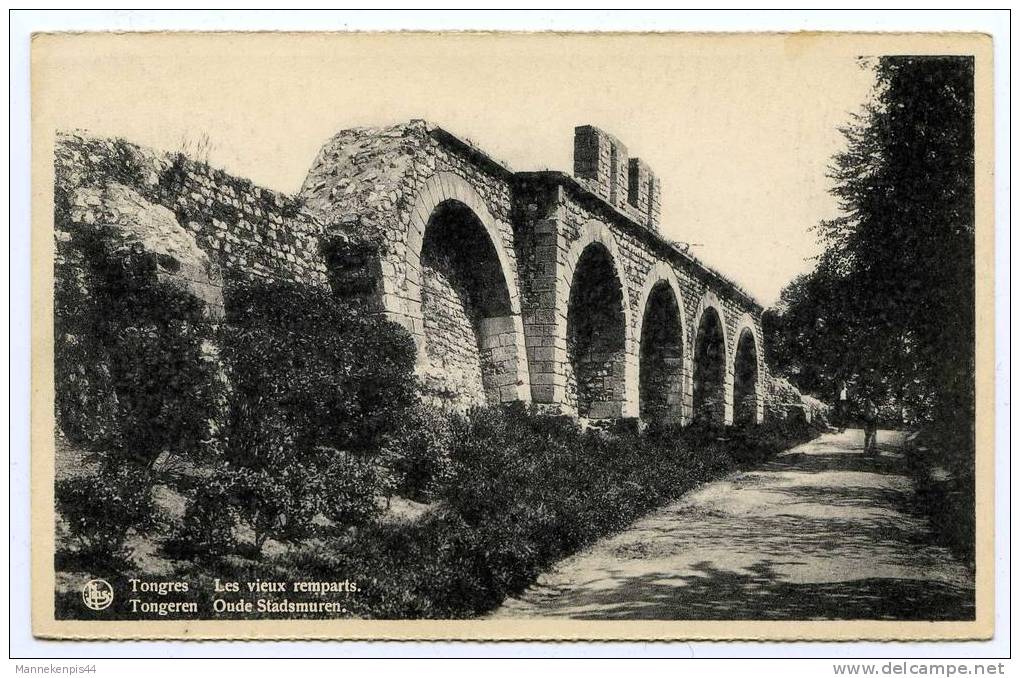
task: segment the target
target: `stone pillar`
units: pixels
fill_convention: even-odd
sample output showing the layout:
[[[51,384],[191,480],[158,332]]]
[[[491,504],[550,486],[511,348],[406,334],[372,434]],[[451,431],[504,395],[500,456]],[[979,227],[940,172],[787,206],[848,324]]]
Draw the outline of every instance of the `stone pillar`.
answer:
[[[649,183],[648,216],[647,226],[653,231],[658,232],[660,227],[661,219],[661,182],[653,173],[649,172]]]
[[[488,364],[494,367],[494,374],[482,378],[484,383],[487,379],[492,381],[485,384],[487,393],[498,394],[499,402],[510,402],[518,400],[529,400],[525,385],[519,383],[518,374],[526,374],[527,365],[524,361],[525,347],[517,345],[519,317],[513,315],[506,316],[481,318],[479,322],[479,331],[482,350],[485,354],[483,358],[483,364]]]
[[[734,421],[733,394],[732,378],[728,378],[726,383],[724,386],[724,404],[723,421],[725,425],[732,425]]]
[[[628,187],[628,202],[640,215],[647,215],[650,195],[649,182],[651,171],[647,164],[639,158],[632,158],[629,162]]]
[[[625,354],[625,372],[622,380],[620,398],[622,405],[619,416],[626,418],[636,418],[640,415],[639,355],[634,351],[638,351],[638,342],[631,340],[627,342],[627,347],[636,347]],[[627,333],[631,334],[631,328],[627,327]]]
[[[561,238],[559,233],[562,217],[562,189],[557,187],[551,194],[531,196],[530,200],[535,200],[525,208],[534,215],[528,219],[528,237],[527,278],[521,280],[525,298],[523,306],[523,327],[531,385],[531,400],[535,403],[552,406],[563,402],[566,383],[564,364],[566,357],[566,335],[559,330],[566,322],[558,316],[557,299],[561,285]]]
[[[596,127],[589,125],[575,127],[574,148],[574,176],[585,184],[594,193],[617,208],[624,209],[628,206],[629,180],[629,162],[627,148],[619,139]]]

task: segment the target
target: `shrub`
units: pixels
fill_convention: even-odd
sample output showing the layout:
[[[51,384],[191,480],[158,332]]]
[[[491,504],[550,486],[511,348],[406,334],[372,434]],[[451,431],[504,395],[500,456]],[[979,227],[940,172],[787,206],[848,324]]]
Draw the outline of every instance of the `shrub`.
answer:
[[[87,232],[69,225],[66,204],[61,204],[57,216],[73,235],[61,244],[62,258],[57,261],[55,305],[55,372],[58,424],[67,437],[100,460],[101,471],[94,478],[65,480],[57,487],[58,505],[81,548],[95,556],[124,556],[123,542],[129,529],[148,530],[163,520],[149,498],[152,487],[159,482],[174,483],[169,470],[179,466],[173,460],[206,458],[217,446],[213,420],[223,393],[217,363],[207,355],[215,330],[206,322],[204,302],[158,277],[156,256],[139,245],[127,246],[121,238],[101,224]],[[114,150],[127,153],[131,148],[118,144]]]
[[[256,553],[260,552],[268,537],[281,542],[296,542],[315,533],[314,519],[320,511],[325,488],[319,468],[313,463],[305,463],[289,449],[282,449],[275,463],[260,458],[259,463],[230,467],[227,471],[232,499],[242,520],[250,526],[253,532],[253,543]]]
[[[218,473],[212,477],[202,480],[192,492],[182,521],[172,532],[164,545],[164,549],[169,555],[182,558],[213,557],[225,555],[234,551],[237,545],[235,530],[237,520],[236,509],[231,503],[233,488],[230,476]]]
[[[413,375],[414,345],[405,329],[376,315],[370,315],[333,297],[328,290],[279,282],[237,285],[225,297],[229,324],[226,331],[224,354],[235,391],[231,440],[247,441],[258,435],[263,422],[270,418],[281,422],[293,437],[297,452],[325,446],[365,455],[378,454],[384,436],[403,423],[408,409],[417,401]]]
[[[224,472],[229,501],[236,510],[238,518],[252,529],[255,552],[259,554],[268,538],[292,544],[322,532],[318,516],[325,517],[340,528],[365,524],[380,512],[378,500],[384,482],[379,469],[374,462],[325,447],[306,457],[295,455],[293,448],[283,447],[275,455],[258,457],[250,463],[238,466],[228,466]]]
[[[713,446],[695,446],[676,429],[663,429],[644,436],[621,428],[619,433],[580,429],[577,425],[564,419],[530,416],[519,407],[480,409],[471,413],[466,432],[458,439],[453,453],[454,475],[444,496],[450,511],[463,521],[475,562],[466,571],[477,580],[459,588],[479,589],[489,592],[481,600],[488,606],[529,584],[545,566],[608,533],[622,527],[651,508],[677,496],[698,483],[731,467],[729,456],[712,437]]]
[[[64,281],[57,296],[55,359],[58,422],[67,436],[101,460],[98,476],[65,480],[57,485],[58,504],[83,555],[96,560],[106,557],[125,558],[124,541],[131,527],[141,533],[165,521],[149,497],[155,483],[175,484],[175,461],[208,459],[217,452],[216,421],[224,393],[217,362],[207,354],[215,331],[205,322],[203,302],[155,276],[156,263],[151,255],[137,249],[112,251],[104,236],[78,234],[73,250],[81,255],[73,266],[57,272]],[[194,508],[178,536],[195,537],[194,531],[207,531]]]
[[[584,430],[567,419],[532,416],[517,406],[474,409],[464,418],[450,418],[455,434],[449,438],[451,481],[438,490],[436,508],[417,521],[394,523],[368,520],[379,507],[370,489],[380,484],[377,460],[325,447],[313,448],[307,457],[297,457],[280,430],[270,427],[256,455],[262,467],[227,465],[239,514],[257,530],[259,547],[269,537],[294,542],[289,549],[247,564],[250,576],[326,580],[336,578],[338,572],[360,584],[360,592],[344,601],[350,615],[379,618],[464,618],[484,613],[530,585],[551,563],[628,524],[644,513],[733,468],[735,456],[761,459],[813,433],[788,421],[744,429],[701,427],[653,427],[641,434],[620,426],[616,432]],[[314,527],[319,512],[344,525],[362,524],[358,532],[320,533],[322,543],[301,543]],[[238,569],[237,560],[226,559],[216,565],[216,576]]]
[[[213,328],[205,322],[203,301],[157,278],[155,255],[139,250],[110,250],[115,239],[99,234],[78,234],[75,245],[88,269],[83,275],[79,289],[67,284],[68,294],[59,295],[55,377],[64,395],[64,406],[58,410],[64,430],[72,435],[82,427],[75,425],[76,412],[71,401],[109,403],[111,424],[104,424],[106,435],[76,438],[76,442],[88,445],[92,451],[149,469],[166,452],[185,457],[202,456],[208,448],[210,417],[220,396],[215,362],[206,359],[206,347],[213,338]],[[84,352],[96,368],[81,374],[77,361]],[[58,277],[74,277],[75,271],[65,269]],[[104,378],[92,376],[98,370]]]
[[[973,566],[976,548],[975,535],[975,485],[974,466],[966,461],[966,455],[960,455],[958,449],[973,442],[962,439],[960,431],[952,431],[949,425],[932,424],[907,437],[904,447],[917,497],[917,505],[923,508],[938,543],[947,547],[961,560]]]
[[[677,497],[696,485],[733,469],[733,456],[762,458],[792,442],[791,430],[798,436],[811,434],[785,423],[774,428],[750,427],[743,431],[706,426],[656,426],[641,434],[620,426],[615,432],[584,430],[568,419],[528,415],[521,406],[481,408],[471,411],[450,440],[451,480],[439,491],[440,507],[418,522],[406,524],[370,524],[353,539],[332,540],[322,548],[300,549],[281,557],[287,567],[324,576],[340,571],[364,583],[363,592],[349,603],[353,614],[381,618],[458,618],[481,614],[528,586],[548,565],[609,533],[622,528],[647,511]]]
[[[156,521],[149,483],[138,481],[145,472],[129,466],[106,464],[94,475],[79,475],[58,481],[56,485],[56,505],[67,524],[69,532],[78,545],[78,553],[81,558],[98,563],[127,557],[130,553],[124,544],[130,530],[143,531],[152,527]]]
[[[339,525],[355,526],[367,523],[381,511],[377,496],[385,485],[382,470],[378,465],[370,461],[334,450],[332,456],[326,464],[322,482],[321,511],[326,518]]]
[[[409,408],[416,402],[413,342],[401,326],[365,313],[332,296],[329,290],[278,282],[234,286],[227,297],[228,328],[225,333],[224,354],[229,370],[233,395],[226,455],[239,517],[253,529],[258,552],[268,537],[293,543],[315,533],[314,519],[321,514],[342,526],[362,524],[376,513],[375,497],[387,493],[387,476],[379,467],[379,458],[392,432],[406,421]]]
[[[457,414],[424,404],[418,404],[408,411],[406,420],[387,445],[387,465],[394,474],[394,491],[402,496],[419,501],[429,501],[436,498],[450,480],[453,474],[452,449],[464,426],[464,420]]]
[[[203,358],[201,345],[207,330],[201,325],[187,321],[176,321],[172,318],[112,328],[108,340],[108,363],[117,391],[120,444],[106,451],[119,457],[128,457],[139,465],[152,466],[166,450],[177,456],[198,459],[210,455],[209,420],[214,407],[216,383],[215,367]]]

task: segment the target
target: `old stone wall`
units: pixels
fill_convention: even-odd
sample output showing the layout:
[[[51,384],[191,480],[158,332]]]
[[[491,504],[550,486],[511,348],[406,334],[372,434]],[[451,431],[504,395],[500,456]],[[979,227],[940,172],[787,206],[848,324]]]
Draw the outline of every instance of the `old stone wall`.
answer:
[[[550,171],[515,172],[471,144],[421,120],[387,127],[346,129],[325,143],[295,198],[269,191],[179,154],[158,154],[121,141],[69,134],[58,139],[56,163],[61,266],[72,269],[74,234],[98,221],[115,222],[136,235],[133,245],[151,252],[161,275],[172,278],[219,314],[223,287],[235,279],[274,278],[330,287],[336,294],[363,300],[367,310],[382,313],[405,326],[416,341],[418,372],[429,396],[455,408],[511,401],[532,402],[540,411],[561,412],[594,419],[633,417],[688,421],[694,416],[694,373],[722,374],[720,420],[733,421],[735,378],[742,403],[752,403],[757,422],[762,418],[766,374],[761,343],[760,306],[738,287],[659,235],[661,185],[653,170],[613,136],[589,125],[575,129],[575,176]],[[699,328],[714,313],[724,329],[717,345],[701,352],[712,370],[696,370]],[[141,222],[161,223],[158,237],[130,227],[133,217],[111,217],[109,213],[145,215]]]
[[[574,258],[594,241],[612,252],[616,271],[626,292],[627,344],[624,357],[625,369],[617,375],[624,395],[619,405],[624,416],[638,416],[640,397],[640,331],[652,287],[659,281],[676,286],[675,296],[683,313],[677,320],[683,331],[682,357],[670,359],[677,364],[673,375],[680,381],[666,389],[680,394],[678,408],[671,418],[690,419],[693,414],[693,367],[691,361],[694,354],[697,326],[706,304],[716,308],[725,329],[724,419],[732,421],[732,391],[734,363],[738,332],[749,322],[757,347],[761,345],[760,311],[740,292],[719,281],[718,276],[657,237],[650,237],[626,216],[593,199],[581,185],[563,190],[555,230],[557,238],[556,265],[559,269],[556,305],[558,321],[567,322],[563,300],[569,298],[574,272]],[[561,355],[564,378],[553,377],[554,383],[561,382],[569,390],[569,360]],[[760,402],[763,395],[760,388],[757,397]],[[560,368],[551,365],[554,374]]]
[[[423,300],[424,330],[429,339],[426,345],[428,368],[425,372],[425,387],[433,397],[459,408],[486,402],[483,381],[483,357],[476,336],[476,327],[480,319],[471,316],[470,291],[461,280],[448,277],[443,268],[426,265],[423,270]]]
[[[640,416],[641,328],[651,288],[659,281],[671,285],[677,317],[656,320],[681,329],[679,340],[656,339],[661,345],[647,355],[667,368],[668,376],[647,376],[650,399],[661,398],[662,417],[686,421],[693,416],[692,360],[697,327],[705,308],[714,308],[725,330],[719,371],[722,375],[720,418],[731,421],[735,352],[741,330],[749,322],[756,346],[760,346],[760,307],[739,289],[658,235],[661,207],[661,185],[652,168],[638,158],[631,158],[621,140],[591,125],[576,128],[574,178],[557,172],[516,173],[470,144],[421,121],[386,128],[344,130],[324,146],[301,191],[308,206],[327,227],[380,244],[380,277],[373,295],[379,308],[409,328],[420,346],[420,366],[438,390],[465,393],[462,375],[488,371],[487,384],[469,387],[473,393],[485,392],[485,401],[530,400],[542,408],[595,418]],[[436,285],[450,276],[432,275],[422,258],[422,246],[435,213],[449,200],[465,206],[475,215],[493,248],[510,301],[506,310],[472,310],[470,290],[440,292]],[[578,266],[590,246],[600,248],[615,276],[622,301],[616,309],[599,297],[582,301],[571,318],[571,299],[585,291],[574,286],[575,279],[592,286]],[[497,340],[482,336],[481,321],[503,316],[509,329],[500,340],[500,365],[487,371],[482,351]],[[480,349],[435,351],[429,346],[450,343]],[[621,321],[624,327],[619,345],[607,340]],[[760,387],[752,396],[761,400]]]
[[[317,286],[326,284],[326,263],[320,252],[320,226],[292,199],[178,154],[159,153],[118,139],[102,139],[79,133],[58,134],[55,148],[54,273],[55,295],[55,358],[58,364],[57,413],[62,431],[80,441],[109,441],[117,434],[118,408],[110,366],[119,364],[120,379],[133,378],[120,354],[129,349],[102,343],[143,337],[151,344],[175,345],[188,352],[167,357],[179,361],[177,378],[186,383],[188,374],[209,371],[222,395],[228,387],[214,335],[224,315],[224,290],[234,282],[275,279]],[[225,401],[220,397],[212,411],[204,412],[202,440],[213,440],[225,421]],[[147,298],[157,305],[143,310],[136,306]]]
[[[678,313],[680,303],[667,280],[654,282],[644,309],[641,324],[639,366],[639,415],[643,420],[663,422],[683,422],[684,389],[684,339],[682,311]]]
[[[455,405],[530,399],[530,389],[521,316],[514,230],[511,224],[512,201],[509,171],[465,143],[420,121],[389,127],[341,131],[322,148],[299,194],[328,231],[349,234],[360,241],[378,242],[381,275],[372,294],[375,306],[409,329],[419,348],[419,372],[426,376],[431,392]],[[476,264],[492,268],[487,280],[470,284],[435,269],[434,261],[423,255],[431,228],[442,228],[433,218],[452,204],[470,212],[475,223],[459,240],[445,243],[447,261],[465,250]],[[492,303],[493,287],[501,300]],[[479,304],[478,296],[491,298]]]
[[[175,153],[159,153],[119,140],[103,139],[74,133],[60,135],[57,140],[55,163],[58,197],[64,196],[73,203],[80,190],[100,190],[112,184],[124,185],[147,203],[167,209],[198,246],[221,271],[225,280],[238,279],[274,278],[319,285],[326,283],[326,264],[320,248],[322,229],[301,207],[299,200],[254,185],[250,182]],[[72,223],[88,227],[102,220],[101,212],[91,209],[100,207],[92,198],[91,203],[68,211]]]

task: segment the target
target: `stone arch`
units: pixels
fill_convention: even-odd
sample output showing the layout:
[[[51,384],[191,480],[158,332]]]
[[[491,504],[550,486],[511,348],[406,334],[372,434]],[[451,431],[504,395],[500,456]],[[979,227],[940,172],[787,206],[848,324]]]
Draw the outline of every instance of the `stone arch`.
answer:
[[[733,353],[733,423],[738,424],[761,423],[764,409],[763,376],[763,357],[760,339],[752,319],[748,314],[744,314],[739,321],[734,335],[735,339]]]
[[[703,295],[695,315],[695,321],[692,331],[692,418],[719,424],[730,423],[732,419],[732,384],[729,368],[726,329],[726,318],[723,306],[714,293],[709,290]]]
[[[659,260],[647,274],[644,286],[639,296],[638,313],[635,334],[639,364],[639,416],[644,420],[653,421],[684,422],[687,418],[687,383],[690,372],[690,352],[686,349],[688,336],[684,303],[680,285],[672,268]]]
[[[591,221],[582,228],[580,237],[571,244],[566,256],[558,299],[560,333],[567,341],[564,365],[566,372],[565,400],[568,406],[573,406],[581,418],[604,419],[636,416],[636,371],[631,334],[631,315],[629,303],[629,289],[623,267],[623,260],[614,233],[602,223]]]
[[[382,262],[386,309],[395,309],[414,337],[417,350],[417,371],[432,395],[459,408],[475,404],[530,400],[530,384],[516,273],[499,225],[480,195],[466,180],[452,173],[442,172],[433,175],[417,192],[408,227],[403,260],[403,282],[386,286],[387,279],[399,277]]]

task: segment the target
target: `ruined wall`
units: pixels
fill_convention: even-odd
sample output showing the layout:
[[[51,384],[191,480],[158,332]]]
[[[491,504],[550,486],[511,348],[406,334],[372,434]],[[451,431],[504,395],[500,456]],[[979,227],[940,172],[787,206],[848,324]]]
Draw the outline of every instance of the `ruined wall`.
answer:
[[[617,209],[625,213],[630,220],[655,232],[659,231],[661,216],[661,183],[647,163],[638,157],[630,158],[627,147],[616,137],[594,126],[584,125],[575,128],[574,141],[574,177],[588,190]]]
[[[510,224],[511,198],[508,182],[477,163],[468,152],[459,152],[441,141],[437,132],[422,120],[382,128],[354,128],[340,132],[327,142],[320,151],[299,193],[307,211],[323,224],[327,233],[341,233],[352,239],[378,244],[380,256],[385,260],[384,275],[376,295],[392,294],[404,301],[416,301],[407,285],[420,271],[420,243],[412,235],[415,230],[423,232],[434,209],[445,199],[468,200],[479,217],[490,216],[503,248],[513,252],[514,235]],[[470,188],[470,199],[435,180],[444,175],[460,180]],[[514,286],[517,282],[516,266],[511,255],[509,263]]]
[[[641,159],[628,157],[626,147],[616,138],[588,125],[575,133],[575,179],[556,172],[518,173],[491,159],[475,147],[421,121],[392,127],[343,131],[325,145],[302,188],[302,198],[326,226],[379,245],[380,274],[373,292],[377,307],[409,328],[420,346],[420,371],[451,403],[466,390],[485,393],[485,401],[529,400],[552,411],[578,412],[578,394],[600,392],[592,418],[638,416],[640,404],[640,330],[650,285],[660,278],[665,264],[681,309],[681,347],[651,359],[667,364],[674,383],[659,383],[668,416],[686,421],[692,416],[692,360],[698,316],[708,295],[725,327],[725,419],[732,419],[733,360],[739,323],[749,317],[760,345],[759,307],[734,286],[658,236],[661,186],[653,171]],[[485,337],[480,316],[470,308],[471,290],[451,288],[453,277],[432,273],[422,259],[422,246],[433,214],[448,199],[466,205],[479,220],[496,250],[511,304],[501,322],[506,328],[500,340]],[[577,337],[568,332],[569,303],[576,264],[593,239],[606,246],[621,278],[625,335],[623,346],[610,352],[578,351]],[[500,366],[487,372],[483,350],[498,347]],[[480,350],[431,350],[431,344],[470,346],[473,335]],[[483,388],[476,388],[479,369],[485,374]]]
[[[520,287],[522,318],[527,349],[531,399],[540,410],[558,411],[557,404],[569,400],[576,402],[576,388],[568,396],[565,354],[567,350],[566,305],[561,308],[557,303],[563,287],[559,261],[562,245],[559,233],[564,201],[562,187],[538,176],[518,175],[514,181],[515,209],[513,216],[518,262],[521,279]]]
[[[426,390],[435,397],[459,409],[476,404],[484,404],[486,398],[483,383],[483,360],[476,335],[479,318],[471,316],[470,291],[463,282],[445,274],[441,267],[423,267],[423,302],[424,330],[427,336],[426,351],[430,369],[423,373]]]
[[[62,431],[80,441],[102,441],[118,436],[114,379],[131,380],[132,363],[120,358],[141,346],[150,353],[137,356],[137,363],[153,358],[158,347],[179,346],[177,379],[185,380],[198,373],[210,373],[221,394],[228,388],[214,336],[224,314],[224,292],[233,282],[278,279],[314,285],[326,285],[326,264],[320,252],[320,226],[301,210],[298,202],[178,154],[160,153],[116,139],[101,139],[77,132],[57,136],[54,161],[55,179],[55,355],[59,378],[68,381],[57,385],[57,415]],[[214,440],[225,421],[225,402],[221,397],[213,411],[202,412],[203,440]],[[153,308],[139,308],[138,304],[154,304]]]
[[[409,329],[419,345],[419,369],[434,396],[458,407],[468,404],[527,400],[530,396],[519,306],[519,280],[513,228],[511,224],[512,200],[508,170],[488,160],[469,145],[419,121],[390,127],[345,130],[329,141],[320,152],[299,194],[329,232],[348,233],[359,240],[378,243],[381,273],[372,295],[376,306]],[[437,268],[422,254],[434,215],[451,202],[468,209],[477,221],[477,230],[487,236],[492,252],[465,246],[477,260],[495,261],[507,303],[472,309],[472,296],[488,294]],[[456,256],[457,244],[448,244],[447,256]]]
[[[563,271],[558,280],[559,305],[569,288],[572,261],[593,233],[617,250],[618,270],[628,295],[628,345],[626,355],[624,416],[634,416],[642,401],[641,389],[649,396],[657,389],[665,400],[661,405],[668,416],[689,420],[693,413],[693,363],[698,326],[705,308],[713,308],[723,324],[722,387],[720,396],[723,403],[716,416],[728,423],[733,419],[734,362],[737,358],[738,339],[745,330],[753,336],[754,356],[743,370],[742,399],[753,406],[755,421],[762,421],[766,371],[761,350],[760,306],[738,287],[658,235],[661,206],[661,185],[651,168],[639,158],[627,158],[627,148],[615,137],[590,125],[575,128],[575,150],[574,177],[557,179],[562,185],[559,211],[546,210],[557,218],[557,264]],[[669,356],[641,351],[642,326],[652,289],[657,282],[668,282],[681,307],[682,355],[661,345]],[[649,379],[641,386],[642,357],[662,364],[657,380],[661,382],[652,390]],[[619,187],[624,180],[628,182],[627,200],[620,199]],[[624,158],[629,168],[625,178],[619,173]],[[659,323],[675,323],[677,319],[659,318]]]
[[[235,177],[179,154],[154,152],[120,140],[102,139],[74,133],[60,135],[57,140],[55,162],[58,195],[65,195],[76,208],[68,212],[72,223],[88,227],[101,221],[102,214],[94,197],[86,204],[74,196],[81,190],[98,190],[113,184],[125,186],[147,202],[170,210],[179,225],[191,235],[195,244],[221,271],[225,279],[276,278],[321,285],[326,283],[326,265],[320,249],[321,226],[302,210],[299,201],[279,193],[255,186],[246,179]]]
[[[436,210],[430,220],[420,258],[422,283],[421,288],[426,364],[422,370],[426,387],[432,396],[458,409],[501,400],[501,375],[514,372],[513,356],[514,346],[512,327],[503,326],[511,312],[506,283],[496,254],[482,226],[466,207],[447,204]]]
[[[190,291],[215,314],[222,313],[222,288],[233,280],[280,279],[331,287],[335,294],[363,300],[367,310],[383,313],[408,328],[418,349],[417,370],[429,396],[458,409],[481,403],[531,401],[542,411],[563,412],[594,418],[638,417],[644,401],[655,418],[690,421],[693,404],[693,360],[699,320],[707,307],[719,313],[724,330],[724,420],[733,420],[734,361],[741,331],[752,332],[758,360],[756,390],[744,397],[758,399],[756,417],[760,420],[767,370],[762,359],[760,306],[732,284],[659,235],[661,185],[651,168],[614,137],[589,125],[575,129],[575,178],[558,172],[514,172],[470,144],[420,120],[389,127],[343,130],[323,145],[297,197],[283,196],[176,154],[159,154],[119,141],[64,134],[57,144],[58,212],[64,216],[58,230],[60,269],[70,271],[82,257],[74,252],[76,237],[98,222],[114,223],[127,233],[126,220],[109,214],[135,213],[141,221],[162,223],[159,238],[135,238],[131,244],[151,253],[156,273]],[[595,280],[588,280],[585,261],[597,250],[605,261]],[[650,317],[646,311],[657,283],[669,288]]]
[[[540,188],[542,177],[533,174],[519,185],[528,206],[521,209],[523,238],[519,245],[529,275],[523,282],[522,294],[525,304],[525,331],[529,341],[534,399],[539,402],[575,404],[576,380],[568,346],[557,339],[569,336],[567,302],[574,282],[576,259],[591,244],[608,247],[626,293],[627,344],[623,361],[624,369],[613,374],[623,394],[618,403],[621,416],[637,416],[640,403],[641,327],[651,289],[656,282],[669,280],[682,311],[682,356],[669,355],[674,385],[660,385],[668,400],[679,406],[681,420],[690,420],[693,405],[692,360],[697,322],[706,299],[717,308],[726,332],[726,345],[724,397],[728,402],[724,417],[731,420],[733,364],[737,332],[748,320],[760,348],[760,310],[746,296],[721,284],[716,275],[656,236],[649,236],[630,217],[596,199],[582,187],[560,177],[545,177],[557,186]]]

